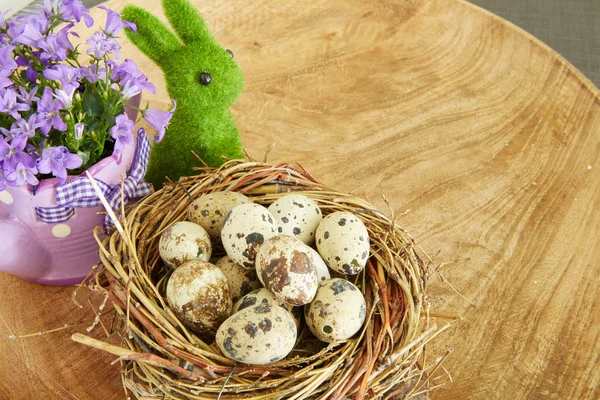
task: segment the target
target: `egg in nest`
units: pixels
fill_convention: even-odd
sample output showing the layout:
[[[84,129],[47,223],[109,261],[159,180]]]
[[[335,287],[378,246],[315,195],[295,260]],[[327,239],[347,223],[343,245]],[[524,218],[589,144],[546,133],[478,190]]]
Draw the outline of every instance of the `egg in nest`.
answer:
[[[283,235],[292,236],[309,245],[313,244],[315,240],[315,232],[323,217],[320,209],[315,201],[302,194],[288,194],[274,201],[268,208],[271,213],[277,220],[279,233]]]
[[[208,261],[212,253],[212,246],[210,238],[207,232],[200,225],[187,221],[180,221],[172,224],[162,233],[159,242],[159,254],[164,263],[173,268],[177,268],[184,263],[195,259],[199,259],[203,261]]]
[[[223,321],[230,315],[232,307],[232,301],[227,279],[221,270],[214,265],[201,260],[193,260],[183,264],[173,272],[168,281],[166,291],[167,300],[171,309],[181,322],[194,331],[204,334],[214,334]]]
[[[266,301],[244,309],[230,316],[218,329],[215,340],[222,353],[227,357],[236,361],[248,364],[269,364],[280,360],[287,356],[293,349],[297,335],[296,325],[290,313],[273,302]]]
[[[314,299],[310,305],[305,306],[305,317],[306,323],[312,333],[319,339],[325,342],[348,339],[357,333],[362,327],[366,318],[366,302],[360,290],[350,282],[344,279],[335,278],[321,282]]]
[[[221,235],[223,246],[228,256],[235,262],[245,268],[254,269],[256,255],[258,250],[263,243],[270,238],[278,235],[277,223],[275,219],[267,209],[259,204],[250,203],[248,204],[243,204],[233,208],[228,214],[224,220]]]
[[[246,204],[250,202],[249,198],[238,192],[224,191],[219,192],[215,192],[202,195],[192,202],[188,208],[188,218],[190,221],[198,224],[204,228],[210,236],[212,240],[220,240],[221,228],[226,215],[235,207],[242,204]]]
[[[280,301],[295,306],[299,306],[309,303],[315,295],[319,278],[313,257],[308,246],[296,238],[289,236],[277,236],[269,239],[259,248],[256,258],[256,271],[259,279],[268,290]]]

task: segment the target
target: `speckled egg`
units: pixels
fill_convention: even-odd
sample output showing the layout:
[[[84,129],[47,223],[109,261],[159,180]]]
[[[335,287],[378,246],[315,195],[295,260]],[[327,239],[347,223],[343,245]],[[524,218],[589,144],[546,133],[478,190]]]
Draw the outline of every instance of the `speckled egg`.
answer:
[[[369,237],[367,229],[363,222],[354,214],[346,212],[334,212],[323,219],[316,232],[316,242],[318,251],[328,266],[338,272],[348,275],[353,275],[358,273],[364,269],[369,255]]]
[[[246,308],[251,307],[266,301],[273,302],[278,304],[289,312],[290,312],[295,322],[297,328],[299,331],[303,312],[303,307],[295,307],[284,303],[275,298],[275,297],[270,291],[265,288],[261,288],[250,292],[233,304],[232,313],[233,314]]]
[[[228,213],[223,223],[221,234],[223,246],[228,256],[235,262],[246,268],[254,268],[256,254],[260,246],[268,239],[278,235],[277,223],[274,218],[266,208],[258,204],[250,203],[237,206]]]
[[[318,283],[318,275],[315,263],[307,245],[292,236],[277,236],[267,240],[259,249],[256,258],[256,271],[260,281],[280,301],[295,306],[299,306],[309,303],[315,295]]]
[[[360,290],[350,282],[344,279],[334,278],[320,283],[315,298],[304,310],[306,323],[312,333],[319,339],[325,342],[348,339],[357,333],[364,324],[366,316],[366,302]]]
[[[212,251],[212,247],[210,238],[207,232],[199,225],[191,222],[183,221],[176,222],[169,226],[162,234],[159,241],[159,253],[163,261],[169,266],[173,268],[177,268],[182,264],[191,260],[198,259],[205,261],[210,259]]]
[[[318,252],[312,248],[308,247],[309,251],[311,254],[317,270],[318,278],[319,282],[322,281],[327,280],[331,278],[329,269]]]
[[[323,219],[321,211],[316,202],[304,195],[298,194],[288,194],[278,199],[269,206],[269,210],[277,220],[279,228],[279,233],[283,235],[293,236],[299,239],[306,244],[311,245],[315,240],[315,232],[319,224]]]
[[[297,335],[296,325],[290,313],[272,302],[266,301],[254,306],[244,309],[230,316],[219,328],[216,335],[216,342],[222,353],[227,357],[238,362],[249,364],[267,364],[276,362],[287,356],[293,349]]]
[[[188,209],[188,219],[193,222],[198,224],[204,228],[213,240],[220,239],[221,230],[223,222],[227,214],[235,207],[242,204],[246,204],[250,202],[249,198],[240,193],[227,191],[221,191],[202,195],[191,203]]]
[[[182,323],[191,329],[203,334],[214,334],[220,325],[231,314],[232,301],[226,276],[215,265],[199,260],[192,260],[182,265],[174,271],[168,281],[166,293],[169,306]]]
[[[262,286],[256,274],[255,270],[243,268],[243,267],[233,261],[228,255],[219,259],[215,265],[223,272],[227,279],[229,285],[232,301],[236,302],[245,295]]]

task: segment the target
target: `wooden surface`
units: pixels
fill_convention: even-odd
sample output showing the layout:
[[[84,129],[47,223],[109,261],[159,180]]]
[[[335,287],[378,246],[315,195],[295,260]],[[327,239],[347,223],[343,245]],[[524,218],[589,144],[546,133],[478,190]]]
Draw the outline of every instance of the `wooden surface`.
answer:
[[[366,197],[384,209],[380,195],[385,194],[397,213],[407,213],[398,220],[438,262],[445,277],[468,301],[460,297],[434,273],[430,286],[431,305],[439,312],[462,315],[465,320],[458,322],[429,349],[431,357],[455,348],[445,364],[455,383],[434,393],[433,399],[591,399],[600,397],[600,96],[597,89],[553,51],[502,20],[459,0],[434,0],[281,2],[276,0],[215,2],[196,1],[223,47],[232,49],[246,74],[246,88],[234,110],[248,153],[261,159],[268,144],[277,141],[270,161],[299,161],[328,186]],[[0,274],[0,399],[122,399],[117,368],[108,365],[114,358],[69,342],[70,334],[88,325],[30,339],[9,340],[8,336],[58,327],[90,313],[89,307],[79,311],[71,301],[72,288],[37,287]],[[136,61],[155,83],[162,81],[160,72],[129,45],[122,52]],[[163,83],[157,84],[158,94],[150,99],[164,110],[168,107]],[[158,0],[133,0],[159,14]],[[120,9],[124,0],[107,4]]]

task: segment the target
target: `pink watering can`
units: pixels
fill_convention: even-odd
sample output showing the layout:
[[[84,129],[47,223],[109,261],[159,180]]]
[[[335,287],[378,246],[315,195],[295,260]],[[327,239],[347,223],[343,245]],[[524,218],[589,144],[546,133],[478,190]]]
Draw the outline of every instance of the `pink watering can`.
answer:
[[[105,211],[86,176],[76,177],[70,176],[62,186],[57,178],[46,179],[40,182],[34,193],[31,186],[9,187],[0,192],[0,271],[14,274],[27,281],[49,285],[68,285],[80,283],[99,261],[98,245],[93,235],[93,227],[105,225],[109,222],[102,213]],[[102,160],[87,170],[98,183],[112,207],[117,210],[120,205],[122,175],[126,175],[124,185],[125,199],[132,199],[151,193],[151,188],[143,179],[146,170],[150,148],[150,144],[144,130],[139,129],[136,147],[127,146],[119,156],[114,155]]]

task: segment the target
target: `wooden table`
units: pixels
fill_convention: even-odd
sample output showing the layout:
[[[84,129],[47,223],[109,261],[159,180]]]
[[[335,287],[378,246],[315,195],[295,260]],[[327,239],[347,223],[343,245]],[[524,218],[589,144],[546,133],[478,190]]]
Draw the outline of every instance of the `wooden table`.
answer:
[[[260,158],[269,144],[276,141],[270,161],[299,161],[329,186],[366,197],[384,209],[381,195],[386,195],[404,225],[441,266],[440,273],[462,296],[457,295],[438,273],[431,276],[429,296],[436,311],[465,317],[431,347],[429,354],[443,354],[449,346],[455,349],[445,364],[455,383],[433,394],[433,399],[529,399],[546,398],[579,399],[600,397],[600,93],[590,82],[556,53],[510,24],[461,0],[401,0],[285,2],[272,0],[257,2],[196,0],[222,46],[233,50],[246,75],[246,89],[233,109],[249,154]],[[89,305],[80,311],[71,301],[72,288],[37,287],[7,275],[0,275],[0,399],[123,399],[117,368],[108,365],[113,357],[70,342],[69,336],[89,324],[38,337],[10,341],[9,336],[54,328],[90,315]],[[167,96],[160,71],[128,44],[122,53],[135,60],[157,85],[157,96],[147,98],[156,106],[167,109]],[[133,0],[160,15],[159,0]],[[125,1],[113,0],[107,5],[119,9]]]

